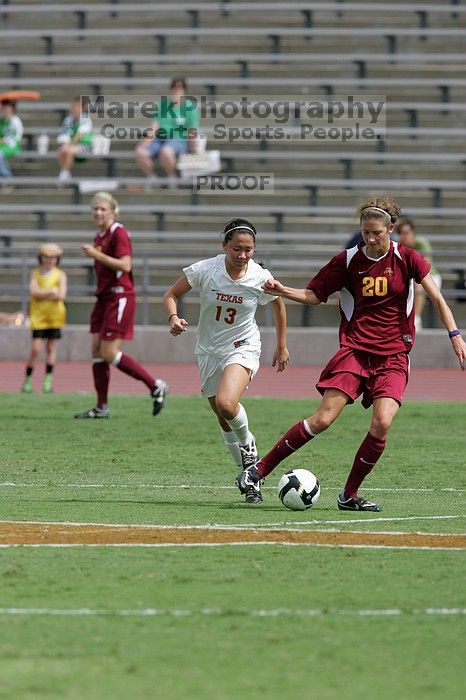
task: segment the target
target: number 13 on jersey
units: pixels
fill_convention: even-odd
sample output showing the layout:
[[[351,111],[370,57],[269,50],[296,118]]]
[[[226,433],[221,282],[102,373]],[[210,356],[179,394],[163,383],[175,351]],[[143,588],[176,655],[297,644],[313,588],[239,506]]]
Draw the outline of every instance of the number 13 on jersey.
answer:
[[[221,307],[220,305],[216,307],[216,311],[215,320],[219,322],[223,320],[226,323],[230,325],[234,323],[237,311],[237,309],[232,307],[227,307],[224,312],[222,305]]]

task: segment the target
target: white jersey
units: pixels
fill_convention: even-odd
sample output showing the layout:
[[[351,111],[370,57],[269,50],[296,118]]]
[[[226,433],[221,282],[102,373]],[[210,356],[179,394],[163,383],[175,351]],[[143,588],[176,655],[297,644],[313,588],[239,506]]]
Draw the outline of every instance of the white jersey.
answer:
[[[264,305],[277,298],[263,292],[261,286],[272,277],[271,273],[250,259],[245,276],[238,280],[232,279],[225,268],[225,253],[218,256],[197,262],[182,269],[191,287],[199,291],[200,307],[196,352],[212,353],[221,356],[225,356],[239,348],[243,347],[260,352],[261,345],[259,330],[255,319],[255,315],[258,305]]]

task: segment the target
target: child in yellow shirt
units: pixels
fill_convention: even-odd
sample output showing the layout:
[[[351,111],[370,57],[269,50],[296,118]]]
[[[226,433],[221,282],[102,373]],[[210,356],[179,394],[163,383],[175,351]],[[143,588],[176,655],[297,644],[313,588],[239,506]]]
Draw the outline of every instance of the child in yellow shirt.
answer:
[[[53,372],[57,358],[57,342],[61,335],[61,330],[66,322],[66,311],[64,302],[67,292],[67,277],[64,271],[58,267],[63,250],[55,243],[46,243],[39,248],[38,255],[39,266],[32,270],[29,288],[30,293],[29,314],[30,325],[32,330],[32,342],[30,351],[27,361],[25,378],[22,387],[22,393],[32,393],[32,376],[34,363],[44,340],[46,351],[46,366],[43,384],[43,393],[51,393],[53,389]]]

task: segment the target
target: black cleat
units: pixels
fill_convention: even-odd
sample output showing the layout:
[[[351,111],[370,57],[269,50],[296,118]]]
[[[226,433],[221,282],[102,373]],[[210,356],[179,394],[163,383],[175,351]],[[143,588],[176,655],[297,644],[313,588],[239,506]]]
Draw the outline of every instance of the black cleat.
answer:
[[[243,471],[236,477],[235,484],[238,488],[242,494],[247,494],[250,488],[257,488],[258,485],[260,485],[261,478],[255,466],[251,466]]]
[[[250,467],[239,473],[235,480],[235,486],[237,486],[242,493],[247,493],[251,486],[255,486],[259,483],[261,478],[258,471],[257,471],[256,467]]]
[[[97,406],[86,411],[75,414],[75,419],[93,419],[110,418],[110,412],[108,408],[102,409],[98,408]]]
[[[245,470],[256,464],[259,458],[255,440],[254,436],[252,436],[251,442],[245,445],[239,445],[241,456],[243,470]]]
[[[360,497],[351,497],[346,499],[343,492],[338,495],[337,500],[337,505],[339,510],[358,511],[377,512],[381,512],[381,507],[377,504],[366,500]]]
[[[256,485],[250,486],[246,492],[245,499],[245,503],[251,505],[257,505],[262,503],[263,499],[260,488],[260,480]]]
[[[152,416],[156,416],[161,411],[164,405],[165,398],[169,391],[169,386],[165,381],[161,379],[156,379],[156,387],[151,395],[153,400]]]

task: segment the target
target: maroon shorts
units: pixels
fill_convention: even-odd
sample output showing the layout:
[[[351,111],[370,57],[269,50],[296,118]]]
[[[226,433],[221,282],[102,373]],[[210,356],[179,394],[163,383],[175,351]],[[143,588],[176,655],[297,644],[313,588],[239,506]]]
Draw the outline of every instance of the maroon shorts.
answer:
[[[93,309],[90,320],[90,333],[99,333],[101,340],[111,340],[117,338],[121,338],[127,340],[131,340],[133,336],[133,332],[136,303],[136,299],[134,294],[115,294],[115,295],[103,297],[98,297]]]
[[[362,405],[367,409],[376,398],[388,397],[394,399],[401,405],[403,393],[409,380],[409,358],[407,353],[403,352],[386,356],[377,355],[342,347],[330,360],[322,372],[316,387],[322,395],[326,389],[338,389],[348,395],[351,403],[362,394]]]

